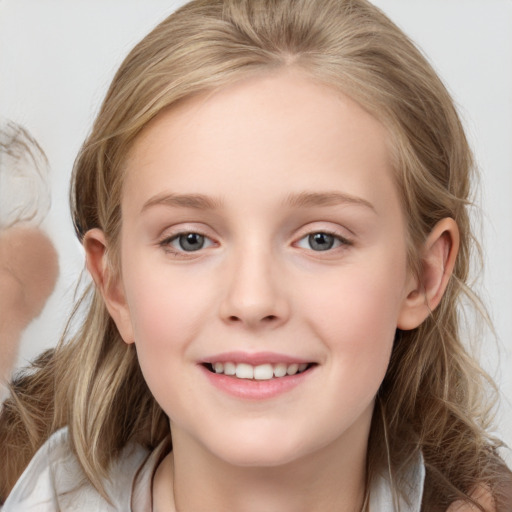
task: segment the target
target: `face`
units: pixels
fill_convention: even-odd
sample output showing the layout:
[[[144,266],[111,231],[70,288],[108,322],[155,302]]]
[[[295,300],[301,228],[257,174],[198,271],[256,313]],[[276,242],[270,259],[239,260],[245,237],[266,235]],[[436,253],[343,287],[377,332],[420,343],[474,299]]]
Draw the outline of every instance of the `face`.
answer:
[[[122,201],[121,272],[116,320],[126,342],[135,342],[143,374],[153,394],[170,419],[174,443],[185,443],[210,456],[238,465],[276,466],[324,451],[364,455],[375,396],[387,369],[395,332],[404,314],[411,285],[406,263],[405,225],[393,179],[386,131],[375,119],[345,95],[291,72],[248,79],[207,95],[196,97],[158,116],[137,139],[128,158]]]

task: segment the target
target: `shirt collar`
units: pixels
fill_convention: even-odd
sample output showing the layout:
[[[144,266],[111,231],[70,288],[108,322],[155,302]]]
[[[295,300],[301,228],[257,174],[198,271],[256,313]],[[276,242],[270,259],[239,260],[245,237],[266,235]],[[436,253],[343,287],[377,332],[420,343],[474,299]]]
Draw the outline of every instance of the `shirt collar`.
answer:
[[[400,494],[394,491],[394,487],[391,483],[391,478],[388,472],[377,475],[372,484],[370,495],[370,512],[394,512],[398,510],[401,512],[420,512],[424,486],[425,472],[424,459],[419,451],[414,461],[410,464],[405,472],[404,476],[400,481],[403,492]]]
[[[377,475],[371,486],[369,512],[376,512],[420,512],[423,493],[425,474],[425,468],[422,455],[418,452],[417,456],[407,469],[401,482],[403,489],[403,494],[395,493],[389,474],[385,472]],[[152,480],[158,466],[170,449],[170,438],[165,438],[149,456],[136,475],[132,489],[132,502],[131,511],[136,512],[149,512],[153,509],[152,504]]]

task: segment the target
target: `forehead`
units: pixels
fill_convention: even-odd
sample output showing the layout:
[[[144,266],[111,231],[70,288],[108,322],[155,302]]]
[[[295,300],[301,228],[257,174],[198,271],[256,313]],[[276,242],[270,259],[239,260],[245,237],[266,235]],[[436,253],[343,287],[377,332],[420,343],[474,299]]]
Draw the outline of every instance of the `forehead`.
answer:
[[[312,187],[321,189],[342,188],[342,192],[362,197],[371,202],[379,203],[379,192],[394,192],[388,133],[381,123],[350,98],[333,88],[315,81],[298,72],[288,71],[274,74],[248,78],[210,93],[205,93],[186,100],[162,113],[146,126],[133,145],[127,158],[123,202],[141,204],[148,197],[168,188],[170,192],[211,194],[220,197],[232,184],[250,189],[254,195],[268,196],[277,188],[276,193],[299,193]]]

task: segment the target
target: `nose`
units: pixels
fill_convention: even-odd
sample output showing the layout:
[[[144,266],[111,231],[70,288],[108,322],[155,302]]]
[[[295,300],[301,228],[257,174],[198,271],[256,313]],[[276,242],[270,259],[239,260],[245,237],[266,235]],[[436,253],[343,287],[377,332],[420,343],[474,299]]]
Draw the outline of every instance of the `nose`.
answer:
[[[239,324],[251,329],[275,328],[283,324],[288,320],[290,312],[290,304],[285,292],[284,276],[278,267],[276,259],[270,251],[253,246],[252,248],[233,256],[227,278],[223,283],[226,287],[220,307],[220,316],[223,321],[230,324]]]

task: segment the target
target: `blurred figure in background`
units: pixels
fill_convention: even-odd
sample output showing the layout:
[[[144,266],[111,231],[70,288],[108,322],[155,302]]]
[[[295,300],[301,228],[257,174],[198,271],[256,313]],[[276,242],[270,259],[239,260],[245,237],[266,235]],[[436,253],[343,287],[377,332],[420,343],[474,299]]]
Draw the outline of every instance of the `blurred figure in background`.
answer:
[[[50,194],[47,179],[49,166],[45,154],[37,143],[25,129],[12,123],[8,123],[0,127],[0,396],[16,361],[21,334],[31,321],[40,314],[56,283],[59,272],[57,252],[49,238],[39,227],[50,207]]]

